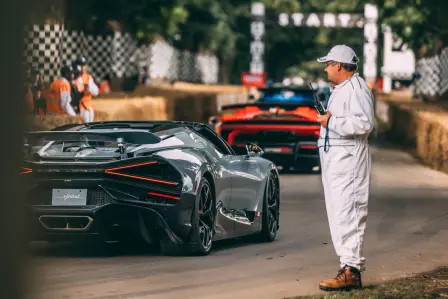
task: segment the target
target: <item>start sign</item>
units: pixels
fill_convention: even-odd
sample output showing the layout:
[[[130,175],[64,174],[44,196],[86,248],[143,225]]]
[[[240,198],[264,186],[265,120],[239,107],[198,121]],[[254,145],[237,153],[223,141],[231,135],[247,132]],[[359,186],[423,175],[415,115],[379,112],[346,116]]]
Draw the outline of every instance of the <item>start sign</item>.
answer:
[[[264,87],[265,85],[265,75],[264,73],[258,74],[260,73],[254,73],[246,72],[241,74],[241,81],[243,86],[252,87]]]

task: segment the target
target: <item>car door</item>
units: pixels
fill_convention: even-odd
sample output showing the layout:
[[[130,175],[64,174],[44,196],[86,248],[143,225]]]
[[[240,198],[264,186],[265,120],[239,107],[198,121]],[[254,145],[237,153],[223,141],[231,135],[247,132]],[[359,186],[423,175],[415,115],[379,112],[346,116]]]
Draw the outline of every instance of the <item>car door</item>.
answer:
[[[231,193],[231,181],[234,174],[229,170],[234,156],[218,148],[203,136],[195,133],[191,133],[190,137],[205,150],[206,155],[210,160],[211,168],[213,177],[214,175],[216,200],[217,216],[215,222],[215,228],[216,234],[214,239],[218,240],[223,238],[232,237],[234,233],[234,223],[233,219],[229,218],[226,211],[230,209]]]
[[[258,161],[259,157],[250,157],[243,155],[238,155],[233,157],[230,168],[233,175],[231,179],[232,191],[232,195],[230,205],[230,209],[238,215],[241,215],[241,218],[235,220],[235,235],[244,235],[248,233],[257,231],[259,227],[253,223],[255,214],[254,212],[262,208],[258,206],[263,202],[257,199],[263,195],[260,191],[262,183],[262,176]]]
[[[258,207],[258,202],[257,198],[260,194],[259,190],[262,183],[261,178],[262,176],[258,161],[260,157],[249,157],[245,155],[236,155],[228,144],[220,137],[209,129],[203,128],[200,135],[205,135],[214,147],[217,150],[222,154],[221,167],[225,165],[226,171],[230,174],[229,181],[231,188],[231,198],[228,206],[223,206],[224,209],[218,210],[219,216],[224,218],[231,219],[234,224],[235,236],[243,235],[247,232],[257,231],[258,226],[245,222],[246,215],[245,211],[254,212]]]

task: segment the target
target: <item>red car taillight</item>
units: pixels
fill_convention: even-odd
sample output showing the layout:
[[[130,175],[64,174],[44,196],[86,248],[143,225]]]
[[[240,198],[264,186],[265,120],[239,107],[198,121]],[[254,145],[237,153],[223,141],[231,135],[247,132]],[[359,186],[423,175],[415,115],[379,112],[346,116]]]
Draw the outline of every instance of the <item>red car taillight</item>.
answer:
[[[174,186],[179,185],[179,182],[175,182],[151,177],[151,174],[158,174],[157,167],[158,161],[150,161],[148,162],[138,163],[129,165],[111,168],[105,170],[106,175],[107,174],[125,177],[140,180],[158,183],[169,185],[173,185]]]
[[[22,175],[27,174],[32,172],[32,169],[31,168],[21,167],[20,166],[21,170],[20,174]]]
[[[160,193],[156,192],[148,192],[148,196],[149,195],[153,197],[164,198],[176,200],[180,200],[180,197],[178,196],[174,196]]]

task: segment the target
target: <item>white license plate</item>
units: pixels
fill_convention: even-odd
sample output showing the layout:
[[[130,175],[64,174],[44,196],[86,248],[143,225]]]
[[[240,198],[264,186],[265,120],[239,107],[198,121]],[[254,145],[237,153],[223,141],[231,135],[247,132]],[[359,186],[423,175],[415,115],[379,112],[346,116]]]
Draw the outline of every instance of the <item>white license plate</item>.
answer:
[[[75,206],[86,205],[87,201],[87,189],[53,189],[52,196],[52,205],[56,205],[61,206],[61,205],[70,206]]]

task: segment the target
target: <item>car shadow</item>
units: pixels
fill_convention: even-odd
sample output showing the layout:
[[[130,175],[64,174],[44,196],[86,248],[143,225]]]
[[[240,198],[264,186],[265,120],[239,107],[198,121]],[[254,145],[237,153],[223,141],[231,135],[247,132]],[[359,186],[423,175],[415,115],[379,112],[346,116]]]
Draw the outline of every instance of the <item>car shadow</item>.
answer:
[[[131,245],[127,244],[123,246],[116,244],[103,244],[82,242],[60,242],[56,243],[40,242],[35,242],[29,245],[30,256],[34,258],[48,257],[55,258],[79,257],[86,258],[97,258],[141,256],[164,256],[157,245],[144,245],[140,244],[136,245]],[[214,242],[211,255],[215,252],[220,252],[262,243],[253,236],[245,236],[236,238],[217,241]],[[183,255],[186,257],[189,255]]]

